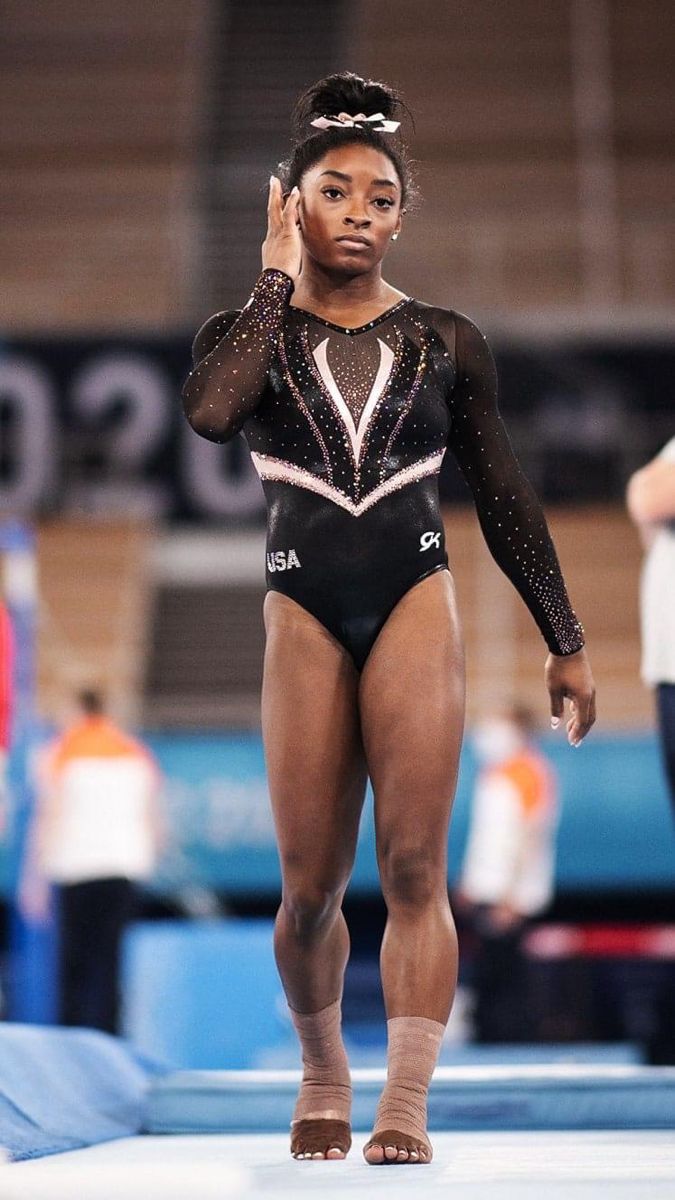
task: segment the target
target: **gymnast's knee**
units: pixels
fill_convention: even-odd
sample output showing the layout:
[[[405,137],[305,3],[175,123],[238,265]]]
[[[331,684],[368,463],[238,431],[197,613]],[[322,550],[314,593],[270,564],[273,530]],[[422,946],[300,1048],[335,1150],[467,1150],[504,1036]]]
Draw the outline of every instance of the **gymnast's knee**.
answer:
[[[292,931],[298,940],[305,941],[324,933],[334,920],[340,908],[344,892],[344,888],[335,888],[329,889],[310,884],[300,883],[283,889],[282,908]]]
[[[448,904],[447,869],[444,862],[440,862],[437,854],[430,852],[425,846],[408,849],[393,849],[381,855],[380,874],[383,897],[388,908],[402,908],[408,910],[421,910],[440,900],[444,904]]]

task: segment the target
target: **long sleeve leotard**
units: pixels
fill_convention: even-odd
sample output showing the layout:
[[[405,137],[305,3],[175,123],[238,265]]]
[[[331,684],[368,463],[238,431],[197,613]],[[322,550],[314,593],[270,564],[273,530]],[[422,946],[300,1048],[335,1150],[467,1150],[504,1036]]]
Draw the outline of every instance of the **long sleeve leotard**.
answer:
[[[567,656],[584,646],[583,629],[571,606],[541,505],[520,467],[498,409],[496,367],[486,339],[469,317],[406,297],[373,321],[357,328],[345,328],[292,305],[293,281],[280,270],[264,269],[245,308],[214,314],[200,330],[193,344],[194,367],[183,388],[184,408],[195,431],[214,441],[227,441],[242,430],[264,488],[268,511],[266,586],[285,592],[317,617],[348,649],[360,670],[390,610],[408,588],[431,572],[448,566],[438,494],[438,473],[449,446],[472,493],[480,525],[491,554],[525,601],[552,653]]]

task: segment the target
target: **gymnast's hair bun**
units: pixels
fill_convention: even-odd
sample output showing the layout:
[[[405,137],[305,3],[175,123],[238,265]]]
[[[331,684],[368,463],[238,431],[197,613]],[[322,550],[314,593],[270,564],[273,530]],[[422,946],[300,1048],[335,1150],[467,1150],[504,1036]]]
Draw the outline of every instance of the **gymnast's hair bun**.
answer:
[[[380,112],[386,118],[392,118],[399,109],[404,109],[405,105],[395,90],[386,84],[371,80],[367,80],[352,72],[341,72],[325,77],[314,84],[300,96],[293,113],[292,130],[295,141],[300,142],[315,132],[310,123],[314,118],[322,116],[335,117],[343,111],[352,115],[359,113],[370,116]]]
[[[371,146],[389,157],[401,181],[401,202],[406,212],[417,205],[418,194],[412,163],[408,156],[401,128],[390,131],[378,123],[369,125],[363,122],[350,126],[335,120],[344,112],[353,117],[360,113],[369,118],[380,113],[385,120],[400,122],[400,115],[407,115],[414,130],[412,115],[398,92],[387,84],[363,78],[351,72],[341,72],[326,77],[316,82],[300,96],[295,106],[292,119],[293,141],[290,157],[278,166],[277,171],[285,192],[300,184],[306,172],[329,151],[355,143]],[[311,121],[321,118],[333,118],[333,125],[314,127]]]

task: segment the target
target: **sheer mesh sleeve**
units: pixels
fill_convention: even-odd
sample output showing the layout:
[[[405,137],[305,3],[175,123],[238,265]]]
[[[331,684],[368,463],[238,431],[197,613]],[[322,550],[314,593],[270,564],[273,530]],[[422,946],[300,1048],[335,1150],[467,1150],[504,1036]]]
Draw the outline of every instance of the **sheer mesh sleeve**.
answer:
[[[485,337],[470,319],[455,312],[455,354],[457,377],[450,401],[452,424],[448,443],[472,492],[481,528],[492,556],[517,589],[532,614],[551,652],[560,656],[574,653],[584,645],[583,629],[570,604],[556,552],[537,496],[519,465],[498,409],[497,398],[497,375],[493,357]]]
[[[261,272],[248,302],[241,312],[231,311],[216,314],[205,323],[193,342],[193,369],[185,382],[182,393],[184,408],[188,420],[196,432],[212,441],[225,442],[234,437],[258,405],[266,388],[270,365],[282,327],[286,307],[294,286],[291,278],[282,271],[270,268]]]

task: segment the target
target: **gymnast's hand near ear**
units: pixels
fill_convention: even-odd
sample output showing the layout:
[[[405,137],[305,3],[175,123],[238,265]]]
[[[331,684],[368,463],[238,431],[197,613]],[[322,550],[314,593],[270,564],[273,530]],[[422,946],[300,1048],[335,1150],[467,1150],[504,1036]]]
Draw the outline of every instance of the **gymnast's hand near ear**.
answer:
[[[595,695],[595,686],[585,647],[572,654],[563,656],[549,653],[545,666],[545,681],[550,694],[552,719],[551,724],[555,729],[564,713],[564,698],[569,696],[571,715],[567,723],[568,741],[573,746],[578,746],[596,720]]]
[[[284,202],[280,180],[271,175],[268,204],[268,225],[267,234],[262,246],[262,261],[263,269],[273,268],[282,271],[295,281],[300,273],[302,252],[302,240],[299,224],[298,208],[300,196],[298,186],[293,188]]]

